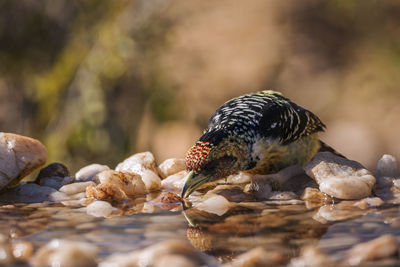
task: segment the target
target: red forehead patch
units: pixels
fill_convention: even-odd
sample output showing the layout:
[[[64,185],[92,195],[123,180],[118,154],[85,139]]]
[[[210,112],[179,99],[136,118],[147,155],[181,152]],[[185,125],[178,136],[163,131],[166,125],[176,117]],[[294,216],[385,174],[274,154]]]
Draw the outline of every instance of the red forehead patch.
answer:
[[[202,168],[207,161],[207,156],[208,158],[209,153],[213,146],[211,143],[202,141],[197,141],[195,145],[190,148],[186,155],[185,161],[187,170],[201,171]]]

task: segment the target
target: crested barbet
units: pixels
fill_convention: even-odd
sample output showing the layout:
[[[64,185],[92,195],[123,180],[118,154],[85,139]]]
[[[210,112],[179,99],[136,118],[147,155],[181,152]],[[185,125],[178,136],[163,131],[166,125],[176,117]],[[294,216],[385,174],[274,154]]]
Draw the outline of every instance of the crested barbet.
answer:
[[[269,90],[241,96],[230,100],[223,104],[211,117],[203,134],[195,144],[188,151],[185,160],[188,173],[182,192],[182,197],[186,198],[193,192],[201,187],[238,172],[243,171],[255,174],[265,174],[274,173],[286,167],[297,164],[304,165],[322,148],[334,152],[331,148],[319,140],[318,133],[326,127],[316,115],[291,101],[277,92]]]

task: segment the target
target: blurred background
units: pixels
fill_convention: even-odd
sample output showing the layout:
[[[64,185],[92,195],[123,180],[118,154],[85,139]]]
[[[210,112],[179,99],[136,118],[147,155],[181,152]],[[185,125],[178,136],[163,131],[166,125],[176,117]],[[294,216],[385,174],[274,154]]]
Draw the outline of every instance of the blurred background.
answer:
[[[200,135],[209,118],[219,105],[235,96],[264,89],[275,89],[318,115],[328,128],[321,138],[342,153],[374,170],[377,161],[385,152],[400,157],[400,104],[400,1],[357,0],[303,1],[200,1],[141,0],[136,1],[88,0],[19,0],[2,0],[0,6],[0,131],[18,133],[39,139],[48,147],[49,161],[60,161],[75,170],[89,163],[102,163],[113,167],[131,153],[149,150],[155,154],[158,162],[171,157],[184,157],[185,152]]]

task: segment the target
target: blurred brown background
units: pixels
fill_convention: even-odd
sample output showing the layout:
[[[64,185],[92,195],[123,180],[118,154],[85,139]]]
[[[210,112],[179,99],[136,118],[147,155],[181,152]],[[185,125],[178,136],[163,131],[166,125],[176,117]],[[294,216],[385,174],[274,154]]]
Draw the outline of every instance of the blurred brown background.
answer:
[[[0,130],[31,136],[39,139],[48,147],[50,160],[64,162],[74,170],[92,162],[114,165],[131,153],[147,150],[153,151],[159,162],[168,157],[183,157],[187,149],[199,136],[208,119],[218,106],[230,98],[246,93],[267,89],[279,90],[297,103],[316,113],[328,127],[322,138],[342,153],[374,170],[377,159],[384,153],[390,153],[400,157],[400,126],[398,122],[400,111],[400,1],[345,0],[319,1],[200,1],[144,0],[140,1],[70,0],[45,1],[25,0],[5,0],[0,3]]]

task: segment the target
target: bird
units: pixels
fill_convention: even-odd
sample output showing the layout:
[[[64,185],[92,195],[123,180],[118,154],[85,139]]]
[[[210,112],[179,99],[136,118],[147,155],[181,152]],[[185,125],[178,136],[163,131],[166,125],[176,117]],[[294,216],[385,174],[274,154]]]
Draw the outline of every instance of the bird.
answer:
[[[275,173],[284,168],[293,165],[304,165],[319,151],[329,151],[340,155],[332,148],[319,140],[318,133],[327,128],[324,124],[315,114],[291,101],[280,93],[272,90],[265,90],[255,93],[247,94],[231,99],[218,108],[209,120],[207,126],[202,135],[186,154],[185,163],[187,171],[186,180],[181,193],[182,199],[186,198],[195,191],[220,179],[242,171],[253,174],[268,174]]]

